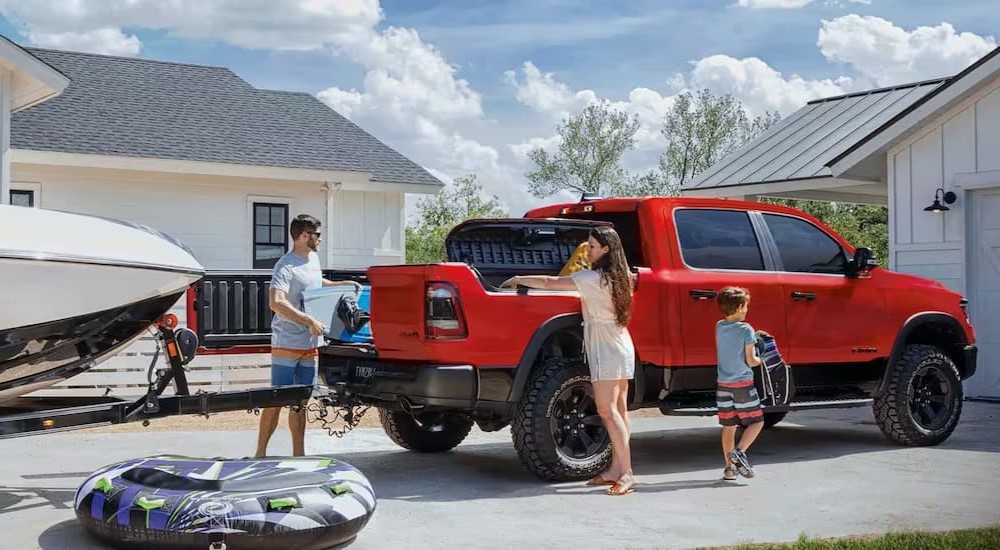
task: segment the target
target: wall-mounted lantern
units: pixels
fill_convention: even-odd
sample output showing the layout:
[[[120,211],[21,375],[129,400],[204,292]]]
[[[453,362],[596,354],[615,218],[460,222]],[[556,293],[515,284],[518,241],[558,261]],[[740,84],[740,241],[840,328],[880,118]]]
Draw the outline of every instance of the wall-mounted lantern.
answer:
[[[945,192],[942,188],[938,188],[935,193],[935,197],[933,203],[929,206],[924,208],[924,211],[938,213],[950,210],[950,208],[941,204],[940,200],[943,199],[945,203],[952,204],[956,201],[957,197],[955,193],[951,191]]]

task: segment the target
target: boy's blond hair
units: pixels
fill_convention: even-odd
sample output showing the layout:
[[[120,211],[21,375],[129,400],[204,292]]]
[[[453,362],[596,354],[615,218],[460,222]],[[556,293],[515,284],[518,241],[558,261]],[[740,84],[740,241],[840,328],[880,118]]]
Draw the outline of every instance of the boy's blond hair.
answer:
[[[728,317],[736,312],[741,306],[750,302],[750,294],[747,289],[740,287],[728,286],[719,291],[717,298],[717,302],[723,314]]]

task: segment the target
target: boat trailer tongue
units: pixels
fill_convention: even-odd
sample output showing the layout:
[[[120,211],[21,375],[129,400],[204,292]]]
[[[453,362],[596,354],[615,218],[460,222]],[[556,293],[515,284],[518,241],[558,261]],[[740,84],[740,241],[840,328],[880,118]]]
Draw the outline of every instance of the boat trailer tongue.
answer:
[[[198,391],[194,396],[189,391],[185,367],[195,356],[198,346],[198,336],[188,328],[175,328],[176,323],[164,322],[156,325],[157,351],[147,371],[148,388],[145,395],[131,401],[118,398],[71,398],[19,397],[17,402],[0,407],[0,439],[50,432],[140,421],[147,426],[151,419],[177,415],[202,415],[207,417],[212,413],[240,410],[252,412],[261,408],[299,406],[309,400],[313,392],[313,386],[302,385],[219,392]],[[167,357],[166,365],[156,368],[157,359],[163,351]],[[174,394],[163,396],[164,391],[172,384],[175,388]]]

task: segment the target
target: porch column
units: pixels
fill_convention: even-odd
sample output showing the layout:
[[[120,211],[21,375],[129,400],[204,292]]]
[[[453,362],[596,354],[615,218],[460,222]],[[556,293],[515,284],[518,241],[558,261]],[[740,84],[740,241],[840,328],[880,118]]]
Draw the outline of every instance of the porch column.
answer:
[[[0,67],[0,204],[10,204],[10,121],[11,91],[13,75],[9,70]]]

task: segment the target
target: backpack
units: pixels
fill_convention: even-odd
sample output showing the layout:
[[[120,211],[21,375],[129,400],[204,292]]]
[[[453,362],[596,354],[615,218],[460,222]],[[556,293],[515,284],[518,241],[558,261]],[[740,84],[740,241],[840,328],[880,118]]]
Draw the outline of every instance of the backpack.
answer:
[[[794,384],[791,369],[785,362],[778,349],[774,337],[768,334],[758,331],[756,335],[757,339],[756,347],[763,364],[755,370],[755,380],[762,405],[766,406],[785,405],[789,404],[794,396]]]

